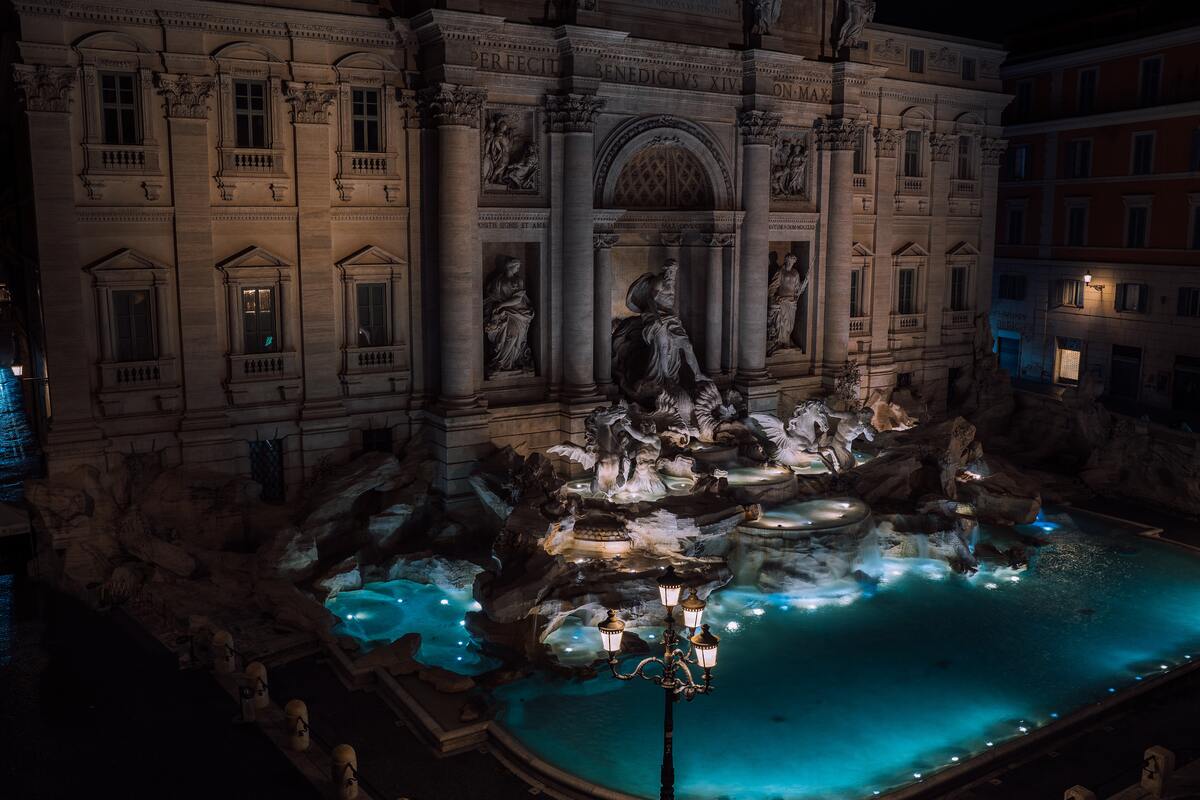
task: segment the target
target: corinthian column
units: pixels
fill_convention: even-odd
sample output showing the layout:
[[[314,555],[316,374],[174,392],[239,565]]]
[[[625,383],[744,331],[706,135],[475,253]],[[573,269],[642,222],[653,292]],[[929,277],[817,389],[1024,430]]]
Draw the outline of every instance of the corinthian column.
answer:
[[[724,299],[723,294],[725,254],[733,244],[733,235],[725,233],[702,234],[702,242],[708,249],[706,280],[706,287],[704,341],[704,368],[708,375],[712,376],[721,373],[723,307]]]
[[[618,243],[619,235],[612,233],[600,233],[593,236],[595,268],[594,353],[593,357],[596,382],[602,390],[612,382],[611,375],[612,356],[611,349],[612,327],[612,300],[613,284],[611,248]]]
[[[859,125],[849,119],[821,119],[816,121],[815,130],[818,147],[829,152],[829,181],[824,280],[825,304],[822,362],[830,381],[835,370],[846,360],[849,350],[849,322],[850,262],[853,232],[853,213],[852,209],[853,153]]]
[[[997,187],[1001,162],[1007,146],[1007,140],[988,137],[981,140],[982,170],[980,188],[982,200],[981,210],[978,273],[974,280],[975,290],[975,303],[973,307],[976,313],[985,313],[989,311],[991,301],[997,205]]]
[[[957,137],[951,134],[935,133],[930,135],[932,196],[930,212],[935,223],[930,227],[929,248],[929,265],[924,303],[918,306],[926,313],[926,348],[938,347],[942,340],[942,328],[945,304],[945,290],[948,277],[947,272],[946,253],[948,246],[946,226],[937,222],[946,220],[949,215],[949,203],[951,168],[951,159],[956,150]]]
[[[593,273],[593,194],[592,185],[595,118],[605,101],[590,94],[547,95],[546,101],[551,131],[562,133],[564,142],[563,175],[563,274],[562,278],[563,322],[564,394],[577,399],[596,395],[595,338],[595,279]]]
[[[482,258],[478,224],[478,205],[480,166],[478,127],[486,90],[450,84],[438,84],[422,90],[419,97],[426,124],[438,130],[438,178],[437,229],[439,296],[439,338],[441,385],[440,404],[447,409],[468,409],[477,406],[477,394],[482,378],[483,355],[482,314]]]
[[[740,112],[738,123],[742,141],[743,163],[743,181],[742,190],[745,218],[741,228],[741,261],[739,275],[737,370],[739,382],[747,384],[766,380],[766,334],[768,302],[770,183],[771,147],[781,118],[779,114],[754,110]]]

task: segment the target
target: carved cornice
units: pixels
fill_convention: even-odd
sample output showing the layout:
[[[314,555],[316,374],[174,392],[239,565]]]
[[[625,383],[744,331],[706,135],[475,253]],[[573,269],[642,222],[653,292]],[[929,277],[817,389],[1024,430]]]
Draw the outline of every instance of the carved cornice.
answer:
[[[839,118],[835,119],[817,119],[814,124],[814,134],[819,148],[825,150],[853,150],[856,144],[857,138],[862,128],[861,124],[849,119]]]
[[[981,140],[980,145],[982,156],[982,162],[984,166],[999,166],[1006,150],[1008,145],[1008,139],[986,137]]]
[[[620,236],[614,233],[599,233],[593,235],[593,248],[599,250],[603,249],[605,250],[610,249],[619,242]]]
[[[213,90],[215,83],[212,78],[185,74],[174,75],[159,73],[155,76],[159,93],[165,98],[168,117],[186,119],[207,119],[209,111],[208,99]]]
[[[595,125],[596,117],[607,101],[592,95],[587,95],[570,93],[561,95],[547,95],[545,99],[547,112],[547,127],[550,132],[572,132],[593,133]]]
[[[425,124],[429,127],[456,126],[479,127],[481,109],[486,100],[487,90],[483,88],[443,83],[423,88],[418,94],[418,106]]]
[[[329,122],[329,109],[336,97],[337,91],[332,88],[320,86],[312,82],[288,82],[285,86],[285,98],[291,106],[293,122],[299,124],[325,124]]]
[[[874,139],[876,147],[876,153],[878,157],[889,158],[896,158],[898,147],[901,140],[901,131],[893,129],[876,128],[874,132]]]
[[[737,123],[745,144],[752,145],[772,145],[778,128],[783,116],[779,113],[754,110],[747,110],[739,113]]]
[[[69,111],[70,95],[75,76],[75,70],[67,67],[52,67],[40,65],[13,64],[13,79],[24,93],[26,110],[33,112],[56,112],[61,113]]]
[[[951,134],[941,133],[932,133],[929,138],[930,143],[931,157],[933,161],[944,162],[950,160],[955,150],[957,137]]]
[[[727,233],[701,233],[701,241],[705,246],[719,248],[732,247],[735,238],[733,234]]]

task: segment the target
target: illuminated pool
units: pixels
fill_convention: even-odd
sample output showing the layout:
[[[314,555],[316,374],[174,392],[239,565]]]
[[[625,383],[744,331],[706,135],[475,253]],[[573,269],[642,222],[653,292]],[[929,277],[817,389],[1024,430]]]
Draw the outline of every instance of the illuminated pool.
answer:
[[[403,580],[369,584],[359,590],[341,592],[328,600],[325,606],[342,620],[334,629],[334,635],[347,635],[359,640],[365,650],[397,640],[406,633],[415,632],[421,635],[421,646],[415,657],[423,664],[442,667],[465,675],[478,675],[499,665],[499,661],[483,654],[465,628],[465,613],[480,608],[473,599],[470,588],[458,589]]]
[[[728,589],[713,596],[707,615],[723,638],[714,695],[677,706],[675,756],[680,800],[844,800],[867,797],[921,779],[1163,672],[1200,656],[1200,559],[1181,550],[1122,531],[1098,528],[1094,519],[1061,515],[1036,530],[1050,541],[1023,571],[987,566],[971,579],[951,573],[942,562],[914,559],[887,560],[878,586],[846,586],[823,597],[793,597]],[[642,797],[657,797],[661,743],[661,698],[652,684],[618,682],[606,676],[578,683],[541,675],[500,689],[506,727],[540,757],[585,779]],[[566,631],[593,637],[586,647],[597,648],[595,631]]]

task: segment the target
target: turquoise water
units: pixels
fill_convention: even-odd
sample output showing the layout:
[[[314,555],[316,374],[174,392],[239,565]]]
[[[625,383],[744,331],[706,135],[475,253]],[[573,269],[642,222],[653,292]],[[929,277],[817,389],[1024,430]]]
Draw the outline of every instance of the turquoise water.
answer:
[[[713,596],[707,616],[722,637],[714,694],[677,706],[675,756],[680,800],[837,800],[866,797],[917,780],[1102,699],[1200,655],[1200,559],[1178,549],[1123,532],[1100,530],[1090,520],[1059,517],[1022,528],[1050,539],[1024,571],[988,567],[971,579],[950,573],[941,562],[887,559],[881,584],[825,602],[731,590]],[[581,777],[635,795],[657,797],[661,747],[661,691],[648,682],[621,683],[606,675],[576,684],[544,675],[501,688],[505,726],[540,757]]]
[[[483,654],[465,628],[465,613],[480,608],[472,598],[471,590],[449,588],[403,580],[367,584],[363,589],[341,592],[326,602],[326,607],[342,620],[334,629],[335,635],[347,635],[359,640],[367,651],[378,645],[391,642],[410,632],[420,633],[422,640],[416,658],[423,664],[441,667],[466,675],[477,675],[499,666],[499,661]]]

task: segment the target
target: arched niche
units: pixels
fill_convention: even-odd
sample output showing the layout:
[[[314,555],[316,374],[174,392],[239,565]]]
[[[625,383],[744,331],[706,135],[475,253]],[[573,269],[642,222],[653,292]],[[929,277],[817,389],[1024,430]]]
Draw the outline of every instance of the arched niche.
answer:
[[[709,209],[724,210],[733,209],[734,193],[729,160],[716,139],[701,125],[669,115],[634,118],[617,127],[605,140],[599,152],[595,181],[595,201],[598,208],[621,207],[616,200],[618,184],[630,163],[654,157],[667,158],[665,162],[680,165],[698,165],[706,177],[713,198]],[[676,150],[686,152],[687,156],[666,156]]]

